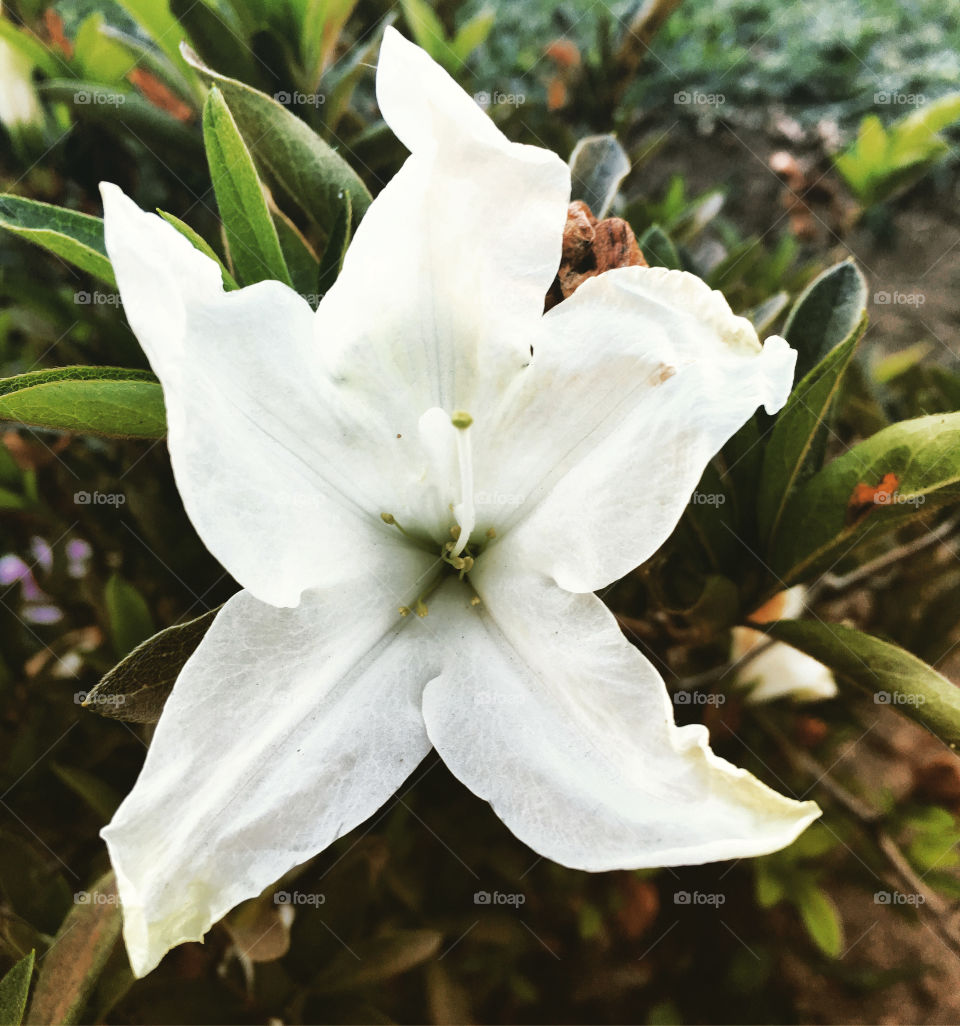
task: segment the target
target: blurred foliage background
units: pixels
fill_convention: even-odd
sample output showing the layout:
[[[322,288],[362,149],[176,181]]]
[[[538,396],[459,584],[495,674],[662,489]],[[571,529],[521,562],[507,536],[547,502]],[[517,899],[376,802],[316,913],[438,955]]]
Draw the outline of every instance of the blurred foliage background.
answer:
[[[719,752],[783,791],[820,800],[826,817],[788,851],[749,862],[653,872],[578,874],[536,857],[430,755],[381,814],[277,885],[305,901],[276,904],[273,890],[235,911],[200,944],[178,947],[147,980],[133,981],[121,946],[99,830],[136,778],[152,727],[99,716],[79,704],[106,671],[154,632],[216,608],[237,588],[200,544],[179,502],[164,444],[5,425],[0,471],[0,975],[34,949],[44,986],[29,1021],[136,1023],[305,1022],[957,1022],[960,1011],[955,905],[960,896],[960,773],[950,750],[897,711],[852,690],[827,703],[748,706],[729,669],[730,628],[777,589],[770,569],[752,548],[713,551],[694,510],[662,553],[604,595],[628,633],[661,666],[683,721],[704,720]],[[0,192],[99,215],[98,181],[116,181],[146,209],[161,207],[225,253],[201,135],[202,79],[176,48],[184,37],[208,67],[275,97],[347,160],[375,196],[405,156],[377,115],[372,71],[384,24],[394,23],[439,59],[511,137],[570,154],[583,136],[616,131],[632,165],[611,211],[628,219],[649,262],[694,269],[767,333],[782,329],[797,298],[821,271],[851,257],[863,272],[870,322],[835,397],[826,460],[897,420],[960,411],[957,133],[960,13],[935,0],[854,0],[629,2],[292,0],[99,0],[6,2],[0,24]],[[947,502],[859,536],[807,582],[816,613],[902,645],[956,680],[960,573],[954,516]],[[36,245],[27,209],[0,198],[0,321],[0,376],[77,364],[148,368],[114,294],[92,275]],[[285,201],[273,212],[286,252],[325,252],[337,229]],[[759,472],[742,436],[706,485],[752,496]],[[313,301],[329,284],[307,263]],[[761,538],[746,516],[737,531]],[[748,429],[767,437],[761,416]]]

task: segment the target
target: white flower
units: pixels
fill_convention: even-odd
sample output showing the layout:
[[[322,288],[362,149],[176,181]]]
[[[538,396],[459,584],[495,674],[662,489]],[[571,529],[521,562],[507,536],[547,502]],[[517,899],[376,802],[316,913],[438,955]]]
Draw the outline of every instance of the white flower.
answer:
[[[776,411],[789,393],[795,355],[779,337],[761,347],[751,326],[691,274],[632,267],[597,276],[544,316],[543,299],[558,267],[570,182],[564,162],[544,149],[509,143],[477,105],[423,52],[388,29],[381,52],[376,86],[383,116],[413,155],[371,206],[355,235],[339,279],[315,313],[295,292],[273,280],[225,294],[218,268],[171,227],[104,184],[106,240],[127,315],[165,390],[172,464],[186,509],[208,547],[241,584],[184,668],[163,712],[138,782],[104,832],[122,896],[127,947],[136,974],[147,973],[172,945],[200,937],[223,914],[376,813],[434,746],[452,771],[534,850],[564,865],[590,870],[697,863],[769,852],[788,844],[820,813],[815,804],[790,801],[710,752],[704,726],[675,727],[664,683],[593,593],[653,554],[674,528],[708,460],[759,404]]]
[[[32,64],[15,46],[6,40],[0,37],[0,121],[9,129],[15,129],[25,125],[34,125],[43,119],[43,112],[32,79]]]
[[[737,683],[748,689],[746,697],[747,704],[759,704],[785,697],[801,702],[819,701],[836,697],[837,687],[832,672],[825,666],[808,655],[782,642],[772,642],[764,632],[745,627],[735,627],[732,633],[731,659],[736,662],[745,661],[736,674]],[[782,619],[796,619],[805,609],[806,587],[799,585],[780,593],[753,614],[749,620],[762,624]],[[762,644],[767,647],[751,656]]]

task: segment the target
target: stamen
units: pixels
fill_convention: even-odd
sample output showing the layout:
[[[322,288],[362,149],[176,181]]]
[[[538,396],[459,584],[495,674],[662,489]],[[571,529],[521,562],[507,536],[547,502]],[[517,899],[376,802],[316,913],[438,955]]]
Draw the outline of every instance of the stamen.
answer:
[[[406,537],[410,537],[403,527],[399,523],[396,519],[393,514],[386,512],[382,512],[380,516],[383,522],[388,525],[394,526]]]
[[[415,604],[415,609],[416,615],[420,618],[425,618],[428,614],[428,608],[421,598],[418,598]]]
[[[465,548],[476,522],[471,442],[469,436],[469,430],[474,418],[464,411],[455,411],[451,417],[451,422],[457,430],[457,451],[460,473],[461,501],[455,510],[460,529],[455,545],[451,553],[454,557],[459,556]]]

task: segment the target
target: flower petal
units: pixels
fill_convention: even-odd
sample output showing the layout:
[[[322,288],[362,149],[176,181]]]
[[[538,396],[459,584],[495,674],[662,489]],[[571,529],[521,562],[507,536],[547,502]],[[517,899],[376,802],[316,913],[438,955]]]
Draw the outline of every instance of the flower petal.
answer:
[[[530,336],[542,313],[544,297],[558,269],[570,184],[567,166],[548,150],[508,142],[474,101],[419,48],[388,27],[381,49],[377,77],[377,97],[386,121],[413,154],[369,208],[349,248],[340,276],[317,310],[317,332],[343,376],[363,375],[389,422],[410,425],[428,408],[477,410],[492,405],[496,392],[529,361]]]
[[[837,697],[838,689],[832,672],[822,663],[782,642],[774,642],[750,660],[736,676],[737,682],[749,688],[746,698],[747,704],[760,704],[786,697],[798,702],[809,702],[825,700]],[[733,633],[732,660],[743,658],[752,648],[769,640],[766,634],[744,627],[735,627]]]
[[[139,977],[150,971],[170,947],[187,940],[197,940],[230,908],[252,896],[376,812],[430,749],[420,710],[421,687],[430,674],[431,632],[414,616],[401,621],[395,606],[414,601],[416,577],[433,565],[429,557],[411,549],[391,586],[369,580],[327,592],[308,591],[297,609],[276,609],[241,591],[227,603],[179,677],[164,710],[137,783],[103,832],[117,876],[124,917],[124,934],[132,966]],[[393,594],[402,577],[403,593]]]
[[[783,339],[771,337],[762,348],[750,323],[733,315],[723,297],[691,274],[659,268],[628,267],[607,272],[588,281],[544,317],[532,362],[509,402],[504,403],[496,429],[498,443],[482,451],[476,473],[479,490],[492,480],[517,508],[496,527],[499,535],[512,526],[529,561],[570,591],[594,591],[625,574],[653,554],[674,529],[708,461],[761,404],[774,413],[789,394],[796,354]],[[487,509],[477,518],[494,520],[494,510]],[[516,451],[508,462],[503,456],[507,446]]]
[[[223,292],[219,268],[158,216],[143,212],[114,185],[102,184],[106,240],[127,318],[163,385],[168,423],[168,445],[179,490],[190,518],[209,549],[243,586],[265,602],[292,606],[305,588],[330,585],[352,576],[360,560],[373,567],[392,553],[398,538],[379,519],[384,482],[396,480],[401,467],[384,437],[370,434],[377,420],[348,385],[331,380],[314,337],[313,311],[301,297],[280,282],[263,282],[237,291]]]
[[[711,752],[704,726],[675,727],[665,686],[652,666],[621,634],[612,615],[595,596],[566,593],[546,578],[516,566],[505,545],[482,554],[471,576],[484,605],[472,608],[461,594],[449,591],[432,599],[430,616],[436,628],[457,636],[457,644],[448,646],[444,672],[424,689],[424,715],[430,740],[455,775],[491,806],[511,830],[538,853],[567,866],[593,871],[686,864],[763,854],[786,846],[821,813],[814,803],[789,800]]]

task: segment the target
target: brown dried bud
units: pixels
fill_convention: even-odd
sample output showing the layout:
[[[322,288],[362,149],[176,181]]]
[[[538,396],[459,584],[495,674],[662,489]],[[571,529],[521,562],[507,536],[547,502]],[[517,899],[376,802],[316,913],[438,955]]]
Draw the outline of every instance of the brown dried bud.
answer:
[[[548,310],[570,296],[586,279],[614,268],[630,266],[647,266],[632,229],[624,219],[613,217],[598,221],[584,201],[575,201],[569,205],[563,236],[561,262],[557,276],[545,299],[545,310]]]

